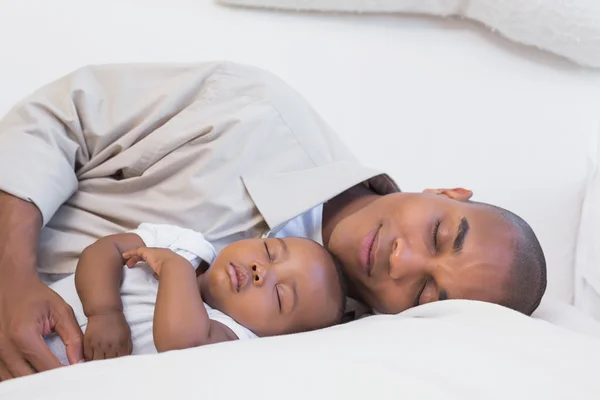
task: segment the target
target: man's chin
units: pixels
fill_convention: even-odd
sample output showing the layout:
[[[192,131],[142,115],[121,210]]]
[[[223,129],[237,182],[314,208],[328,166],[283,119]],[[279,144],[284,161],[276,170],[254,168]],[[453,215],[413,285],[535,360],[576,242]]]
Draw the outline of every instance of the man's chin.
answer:
[[[356,287],[355,294],[354,296],[350,296],[361,302],[367,306],[372,309],[377,310],[381,309],[381,303],[377,297],[373,293],[373,292],[363,285],[359,286],[361,287]]]
[[[385,304],[387,303],[376,294],[382,291],[375,288],[372,290],[365,288],[358,293],[364,303],[370,307],[371,307],[374,312],[378,314],[396,314],[402,311],[393,310],[396,307],[389,307],[390,303]]]

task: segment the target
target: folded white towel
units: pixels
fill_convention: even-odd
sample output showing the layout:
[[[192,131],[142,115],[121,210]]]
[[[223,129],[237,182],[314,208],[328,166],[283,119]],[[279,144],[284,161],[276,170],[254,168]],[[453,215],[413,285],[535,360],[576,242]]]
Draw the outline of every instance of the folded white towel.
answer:
[[[600,68],[600,0],[215,0],[219,3],[244,6],[309,11],[370,12],[416,13],[443,16],[459,16],[471,19],[482,23],[504,36],[516,42],[537,47],[560,55],[582,65]]]

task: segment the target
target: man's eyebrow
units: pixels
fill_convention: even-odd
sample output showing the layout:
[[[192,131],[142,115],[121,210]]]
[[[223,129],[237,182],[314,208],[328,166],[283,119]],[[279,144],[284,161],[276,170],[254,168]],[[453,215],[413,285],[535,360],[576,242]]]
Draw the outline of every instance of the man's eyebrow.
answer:
[[[452,250],[455,255],[461,252],[464,244],[465,239],[469,231],[470,226],[466,217],[463,217],[460,222],[458,228],[457,234],[455,239],[453,243]]]

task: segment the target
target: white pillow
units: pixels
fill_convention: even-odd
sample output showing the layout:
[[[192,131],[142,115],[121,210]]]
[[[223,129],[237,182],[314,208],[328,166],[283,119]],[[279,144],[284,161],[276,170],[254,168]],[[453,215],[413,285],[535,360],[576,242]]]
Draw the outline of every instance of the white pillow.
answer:
[[[578,235],[575,264],[575,293],[574,304],[579,308],[600,321],[600,236],[599,232],[600,226],[600,131],[597,136],[595,145],[597,149],[593,172],[587,184],[587,188],[583,204]]]
[[[235,5],[311,11],[371,12],[376,13],[389,12],[415,13],[442,16],[461,16],[480,22],[510,39],[523,44],[530,45],[558,54],[585,66],[600,67],[600,0],[215,0],[221,3]]]

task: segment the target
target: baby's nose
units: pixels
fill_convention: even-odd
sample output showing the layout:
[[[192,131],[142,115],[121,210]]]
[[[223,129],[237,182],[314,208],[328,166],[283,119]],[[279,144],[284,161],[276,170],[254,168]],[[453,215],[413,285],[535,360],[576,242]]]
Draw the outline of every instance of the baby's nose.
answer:
[[[264,282],[266,273],[266,269],[259,263],[256,262],[251,265],[252,275],[252,280],[253,284],[257,286],[261,286]]]

